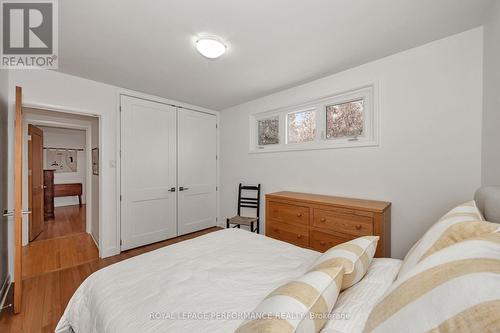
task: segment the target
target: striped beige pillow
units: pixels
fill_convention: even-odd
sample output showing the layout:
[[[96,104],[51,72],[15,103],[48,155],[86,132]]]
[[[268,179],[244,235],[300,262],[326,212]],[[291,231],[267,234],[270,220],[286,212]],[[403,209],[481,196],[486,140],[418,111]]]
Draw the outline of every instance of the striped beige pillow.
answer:
[[[374,256],[379,238],[378,236],[364,236],[336,246],[330,249],[321,256],[315,263],[312,270],[321,269],[331,267],[343,266],[345,271],[342,286],[342,290],[350,287],[360,281],[366,273]]]
[[[457,206],[445,215],[428,230],[424,235],[412,248],[407,254],[404,260],[399,276],[403,275],[414,267],[421,260],[435,252],[446,247],[474,236],[492,232],[498,229],[500,225],[481,221],[482,217],[473,200],[467,203]]]
[[[339,294],[344,272],[342,266],[311,271],[297,279],[279,287],[271,293],[253,310],[248,319],[244,321],[236,331],[236,333],[254,333],[271,332],[275,333],[310,332],[319,332],[326,322]]]
[[[371,312],[364,330],[365,333],[406,332],[411,333],[431,332],[436,333],[461,332],[500,332],[500,233],[490,233],[457,243],[435,253],[424,259],[405,275],[398,279]]]

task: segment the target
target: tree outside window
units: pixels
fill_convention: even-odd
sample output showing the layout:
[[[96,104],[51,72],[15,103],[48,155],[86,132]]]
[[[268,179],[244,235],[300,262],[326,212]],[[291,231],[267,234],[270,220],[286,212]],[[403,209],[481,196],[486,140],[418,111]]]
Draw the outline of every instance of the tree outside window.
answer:
[[[346,137],[357,137],[363,135],[364,119],[363,109],[364,104],[364,100],[358,100],[345,103],[326,106],[327,129],[326,134],[326,139],[336,139]]]
[[[300,143],[305,142],[314,141],[316,136],[316,112],[311,110],[312,111],[304,111],[292,113],[288,114],[288,143]]]

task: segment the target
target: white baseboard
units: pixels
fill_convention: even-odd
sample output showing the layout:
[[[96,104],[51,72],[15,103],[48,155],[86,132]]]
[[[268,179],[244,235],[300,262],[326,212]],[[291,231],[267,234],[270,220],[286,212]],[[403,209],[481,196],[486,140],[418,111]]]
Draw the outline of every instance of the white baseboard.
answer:
[[[89,233],[96,246],[98,249],[99,251],[99,245],[97,241],[95,239],[91,232]]]

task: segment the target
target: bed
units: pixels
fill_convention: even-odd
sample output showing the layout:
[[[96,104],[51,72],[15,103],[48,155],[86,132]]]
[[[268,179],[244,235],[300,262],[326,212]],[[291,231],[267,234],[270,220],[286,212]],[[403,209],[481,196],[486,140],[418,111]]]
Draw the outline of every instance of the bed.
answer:
[[[123,261],[98,271],[85,280],[72,297],[57,327],[55,332],[187,332],[234,332],[243,319],[269,292],[286,282],[301,275],[307,271],[320,253],[238,229],[226,229],[179,243]],[[367,279],[368,287],[358,293],[381,293],[379,281],[388,288],[398,270],[401,261],[393,259],[377,259],[371,264],[378,268],[370,271],[375,275],[372,283]],[[361,320],[368,315],[369,309],[358,300],[359,311],[342,320],[355,320],[351,316],[360,316]],[[387,275],[389,266],[392,270],[392,274]],[[363,323],[358,323],[361,331]]]
[[[74,294],[56,328],[56,332],[152,332],[201,333],[234,332],[245,318],[259,303],[262,299],[277,287],[304,274],[321,254],[316,252],[239,229],[226,229],[156,250],[112,265],[94,273],[85,280]],[[324,327],[320,333],[361,333],[370,313],[378,301],[391,286],[400,271],[401,260],[386,259],[373,259],[365,277],[357,284],[341,293],[332,312],[333,316]],[[500,191],[498,187],[481,189],[477,192],[475,198],[478,207],[486,219],[500,223]]]

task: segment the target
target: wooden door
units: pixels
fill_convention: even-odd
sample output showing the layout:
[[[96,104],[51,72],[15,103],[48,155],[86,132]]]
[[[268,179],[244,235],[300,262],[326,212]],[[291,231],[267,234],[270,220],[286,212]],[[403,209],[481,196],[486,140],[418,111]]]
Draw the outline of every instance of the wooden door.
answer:
[[[178,227],[179,235],[185,234],[215,226],[216,222],[216,214],[217,144],[216,116],[210,114],[181,109],[178,112],[178,183],[179,187],[178,200]]]
[[[22,141],[23,137],[22,128],[22,87],[16,87],[15,112],[15,131],[14,180],[14,235],[15,247],[14,270],[14,313],[20,313],[22,306],[22,207],[23,209],[22,200]]]
[[[29,216],[29,241],[33,241],[43,230],[44,218],[44,185],[43,181],[44,177],[43,172],[43,131],[40,129],[30,124],[28,127],[28,133],[30,137],[28,144],[28,167],[29,209],[31,213]]]
[[[174,107],[164,104],[125,96],[121,96],[121,249],[124,250],[156,242],[177,236],[177,218],[176,213],[177,201],[175,189],[176,185],[176,111]]]
[[[9,131],[10,122],[8,120],[8,110],[3,108],[0,112],[0,131],[1,135],[0,144],[0,177],[1,181],[0,190],[0,211],[2,214],[0,217],[0,285],[4,285],[7,280],[9,271],[9,253],[11,245],[7,241],[11,238],[9,234],[10,230],[9,225],[11,223],[9,215],[8,197],[9,191],[5,182],[9,177],[9,170],[11,166],[8,156],[11,143],[4,139]],[[5,75],[3,72],[1,75]],[[3,327],[1,323],[0,327]]]

